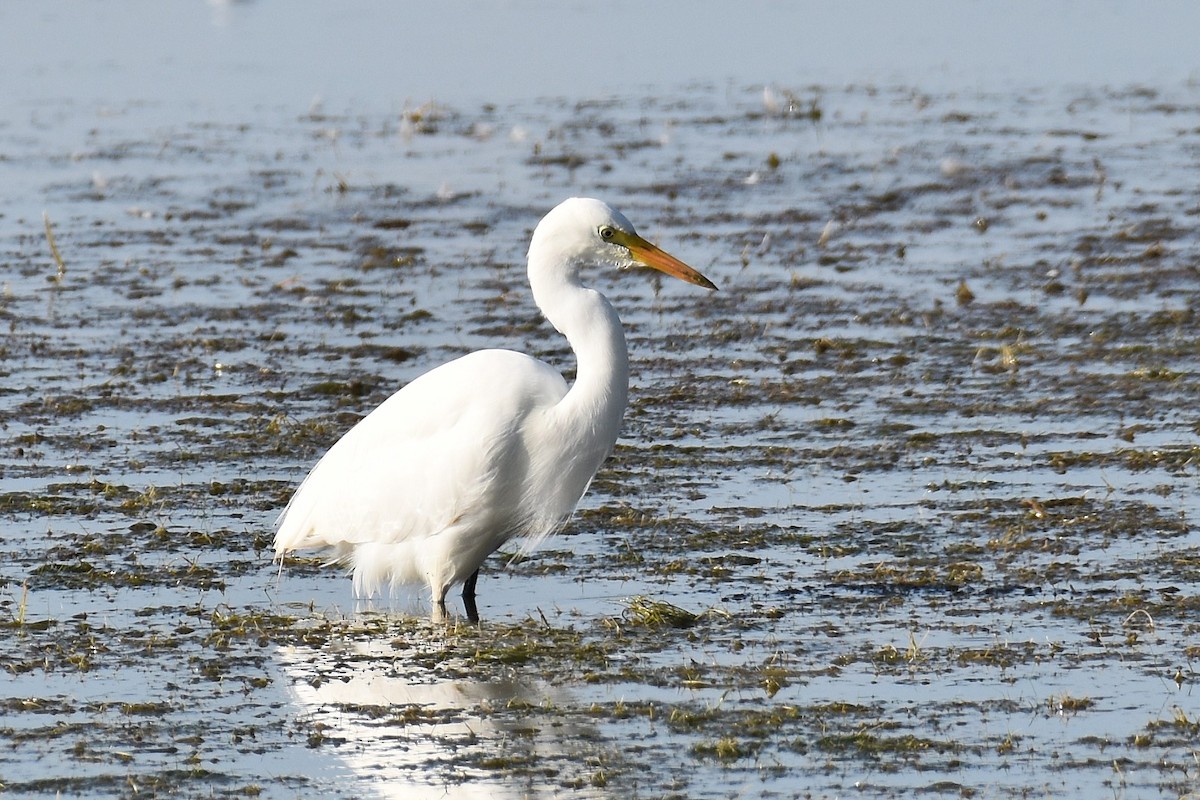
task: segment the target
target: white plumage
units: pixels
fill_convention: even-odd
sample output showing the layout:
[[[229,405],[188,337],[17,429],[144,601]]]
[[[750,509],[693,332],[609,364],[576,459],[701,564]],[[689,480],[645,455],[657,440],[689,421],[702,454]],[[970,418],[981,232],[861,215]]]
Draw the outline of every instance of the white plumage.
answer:
[[[468,617],[477,619],[474,590],[479,567],[489,555],[515,536],[528,549],[554,531],[572,512],[618,436],[629,390],[627,352],[620,320],[605,296],[580,284],[582,268],[648,266],[706,288],[717,288],[701,274],[639,237],[626,218],[597,199],[574,198],[557,205],[537,226],[529,249],[528,274],[536,303],[551,323],[569,340],[577,359],[577,379],[569,388],[557,369],[521,353],[498,349],[475,352],[425,373],[390,397],[336,442],[308,475],[279,519],[274,545],[277,557],[298,548],[329,548],[333,559],[353,568],[355,593],[363,598],[399,583],[426,583],[438,614],[451,587],[461,583]]]

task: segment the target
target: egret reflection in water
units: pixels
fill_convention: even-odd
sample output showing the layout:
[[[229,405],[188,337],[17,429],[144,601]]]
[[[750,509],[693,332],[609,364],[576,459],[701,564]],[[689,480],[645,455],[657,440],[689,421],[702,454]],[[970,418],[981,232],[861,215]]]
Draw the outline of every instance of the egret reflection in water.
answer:
[[[470,658],[426,667],[416,651],[426,649],[427,643],[412,648],[368,638],[324,649],[296,646],[278,648],[277,656],[290,696],[311,732],[310,744],[332,753],[380,796],[408,800],[512,800],[559,796],[569,784],[573,796],[597,798],[610,797],[592,781],[608,760],[600,733],[593,725],[567,719],[559,709],[573,706],[566,693],[541,681],[513,675],[485,680],[441,677],[444,673],[471,670]]]

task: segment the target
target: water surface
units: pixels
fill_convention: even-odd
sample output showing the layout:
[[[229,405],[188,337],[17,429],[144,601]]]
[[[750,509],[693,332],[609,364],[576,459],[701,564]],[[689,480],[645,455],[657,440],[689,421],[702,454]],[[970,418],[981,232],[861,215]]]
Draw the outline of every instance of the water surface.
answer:
[[[322,6],[232,3],[4,7],[7,113],[0,129],[0,477],[0,622],[4,627],[0,781],[12,796],[675,797],[900,795],[1180,797],[1197,783],[1197,459],[1196,226],[1200,107],[1192,48],[1168,46],[1195,18],[1190,6],[1040,5],[989,18],[987,8],[929,3],[902,20],[881,4],[843,10],[764,3],[736,18],[712,5],[685,16],[670,3],[649,10],[497,2],[440,17],[377,4]],[[570,352],[532,305],[521,266],[530,231],[545,209],[578,192],[609,198],[649,236],[715,279],[719,293],[622,274],[595,277],[624,316],[634,368],[625,434],[568,530],[526,559],[496,556],[480,581],[482,626],[430,624],[420,593],[361,606],[345,577],[312,561],[270,563],[271,524],[300,477],[339,434],[411,377],[473,348],[514,346],[571,370]],[[685,25],[695,48],[664,37],[669,25]],[[50,254],[44,212],[63,262]]]

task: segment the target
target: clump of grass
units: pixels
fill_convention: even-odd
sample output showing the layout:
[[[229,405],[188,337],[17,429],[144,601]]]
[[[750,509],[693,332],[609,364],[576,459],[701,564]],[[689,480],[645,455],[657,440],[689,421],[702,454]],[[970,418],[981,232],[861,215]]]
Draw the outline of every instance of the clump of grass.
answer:
[[[61,283],[65,277],[66,271],[66,266],[56,242],[48,212],[44,212],[43,217],[45,233],[49,248],[57,269],[56,274],[50,280],[55,283]]]
[[[1087,697],[1074,697],[1067,694],[1056,696],[1051,696],[1048,701],[1048,705],[1053,713],[1060,714],[1074,713],[1089,709],[1093,704],[1093,700]]]
[[[1172,706],[1172,719],[1158,719],[1150,721],[1144,730],[1136,733],[1129,739],[1131,745],[1138,748],[1145,748],[1154,745],[1162,747],[1191,747],[1200,732],[1200,719],[1190,718],[1184,710],[1178,706]]]
[[[909,757],[928,751],[941,753],[957,751],[958,745],[950,741],[941,741],[909,734],[894,736],[879,735],[867,728],[851,734],[832,734],[819,737],[814,744],[824,752],[874,757],[889,755]]]
[[[622,616],[626,624],[652,628],[688,628],[694,626],[700,620],[700,616],[667,602],[653,600],[644,596],[636,596],[630,599]]]
[[[734,737],[723,737],[717,740],[700,742],[693,747],[693,753],[697,756],[715,758],[721,761],[733,761],[749,754]]]
[[[674,707],[671,711],[666,720],[669,727],[677,731],[695,730],[707,724],[717,718],[718,712],[717,707],[708,707],[699,709],[683,707]]]

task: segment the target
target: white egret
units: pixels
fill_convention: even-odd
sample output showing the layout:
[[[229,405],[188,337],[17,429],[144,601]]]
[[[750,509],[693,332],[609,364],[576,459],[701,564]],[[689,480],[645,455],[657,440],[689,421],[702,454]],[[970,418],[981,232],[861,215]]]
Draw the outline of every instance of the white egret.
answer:
[[[570,387],[556,369],[525,354],[496,348],[471,353],[423,374],[391,396],[338,440],[309,473],[278,520],[274,546],[277,558],[300,547],[331,549],[330,560],[352,568],[355,595],[368,598],[386,585],[424,582],[430,590],[434,613],[444,616],[447,591],[461,583],[467,617],[477,621],[475,591],[479,568],[489,555],[517,536],[528,550],[565,522],[616,442],[627,402],[628,360],[623,328],[617,314],[603,294],[582,285],[581,271],[594,267],[649,267],[699,286],[717,289],[705,276],[640,237],[625,216],[596,199],[570,198],[551,210],[535,228],[528,253],[528,276],[535,302],[552,325],[567,338],[577,358],[576,380]]]

